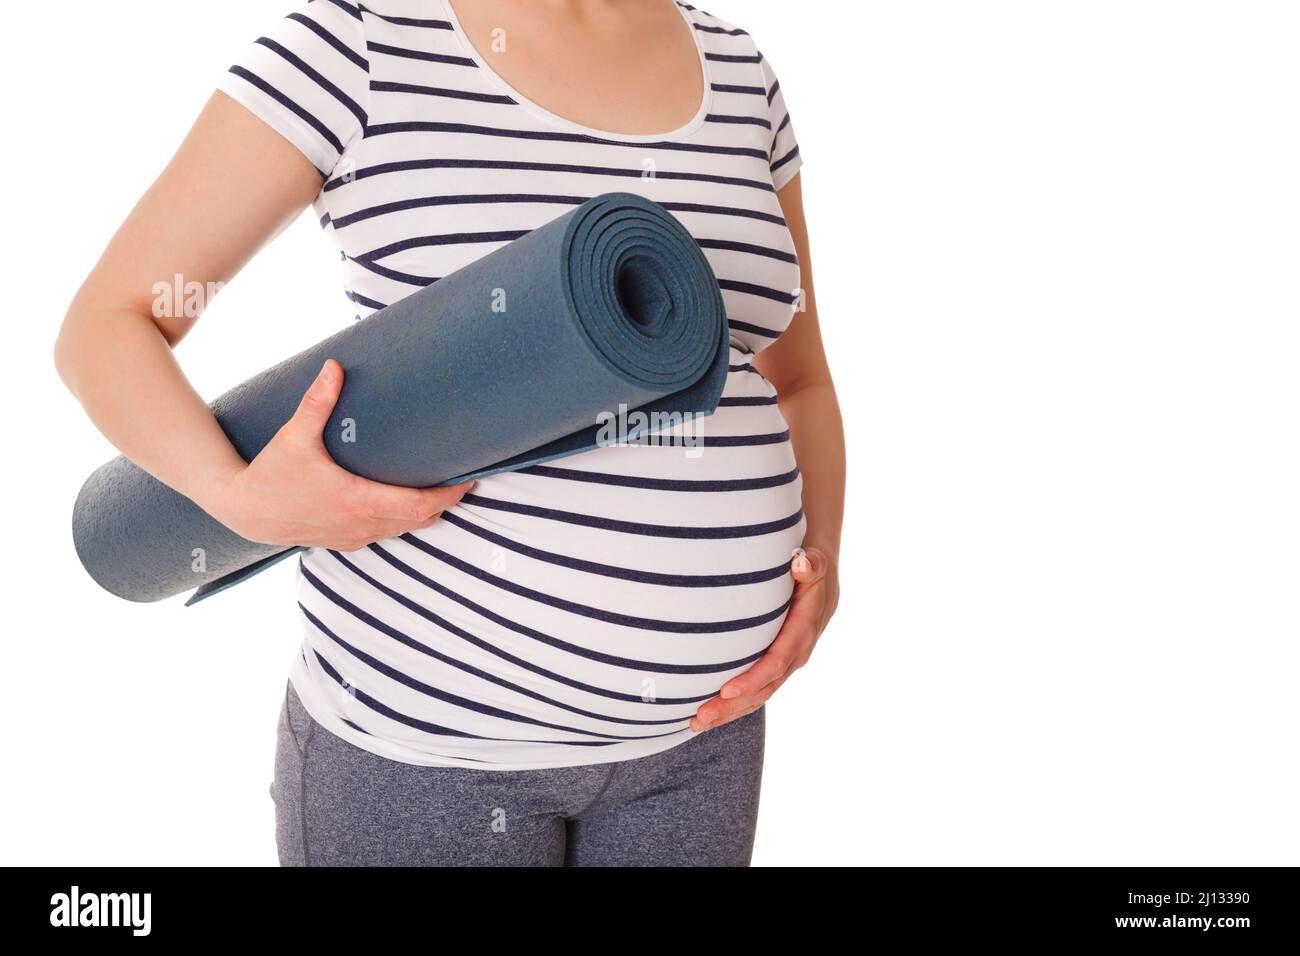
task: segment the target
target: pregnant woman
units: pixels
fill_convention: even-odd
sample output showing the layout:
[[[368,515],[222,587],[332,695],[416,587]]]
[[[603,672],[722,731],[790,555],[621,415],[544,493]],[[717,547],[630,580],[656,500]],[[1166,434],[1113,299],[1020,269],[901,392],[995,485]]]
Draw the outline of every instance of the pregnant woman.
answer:
[[[248,539],[304,546],[296,583],[304,635],[281,713],[272,792],[282,865],[744,865],[750,860],[762,767],[765,701],[806,660],[835,607],[844,478],[843,429],[817,323],[793,129],[776,76],[747,33],[686,4],[647,0],[313,0],[280,22],[231,68],[172,161],[126,220],[73,302],[57,345],[58,370],[99,428],[131,459]],[[720,282],[730,327],[730,371],[720,409],[705,422],[703,448],[662,443],[597,450],[451,489],[401,489],[356,478],[332,463],[320,438],[347,371],[328,361],[292,419],[251,463],[241,459],[171,356],[196,317],[152,314],[156,281],[224,283],[309,204],[342,255],[347,295],[358,319],[404,297],[606,191],[633,191],[664,205],[697,239]]]

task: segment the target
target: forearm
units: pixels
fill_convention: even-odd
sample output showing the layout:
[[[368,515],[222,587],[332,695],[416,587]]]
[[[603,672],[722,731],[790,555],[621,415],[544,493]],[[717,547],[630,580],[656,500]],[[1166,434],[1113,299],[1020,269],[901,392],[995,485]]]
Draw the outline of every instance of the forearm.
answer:
[[[146,471],[212,513],[220,510],[221,491],[229,479],[245,465],[206,405],[183,374],[163,333],[151,318],[129,308],[97,310],[86,300],[93,294],[84,288],[70,309],[54,353],[59,374],[96,426],[119,450]]]
[[[841,414],[833,385],[826,381],[801,387],[780,396],[780,408],[790,428],[792,443],[803,481],[803,504],[806,522],[804,545],[821,549],[833,563],[838,563],[844,507],[846,464],[845,442]]]

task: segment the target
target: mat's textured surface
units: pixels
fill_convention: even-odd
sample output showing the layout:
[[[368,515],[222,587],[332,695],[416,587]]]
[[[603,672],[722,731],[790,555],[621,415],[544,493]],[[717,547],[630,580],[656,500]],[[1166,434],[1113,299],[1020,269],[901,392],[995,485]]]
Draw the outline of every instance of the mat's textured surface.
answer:
[[[597,446],[597,417],[625,406],[647,412],[708,414],[717,406],[727,375],[727,323],[718,286],[705,257],[688,232],[661,206],[632,194],[612,193],[597,198],[230,390],[211,404],[214,414],[242,456],[251,461],[290,416],[326,358],[338,359],[346,371],[344,389],[325,434],[326,447],[340,466],[374,480],[415,487],[449,484],[563,457]],[[154,601],[200,587],[192,601],[222,590],[297,550],[249,542],[121,456],[90,475],[74,507],[73,532],[78,555],[93,578],[113,594],[135,601]]]

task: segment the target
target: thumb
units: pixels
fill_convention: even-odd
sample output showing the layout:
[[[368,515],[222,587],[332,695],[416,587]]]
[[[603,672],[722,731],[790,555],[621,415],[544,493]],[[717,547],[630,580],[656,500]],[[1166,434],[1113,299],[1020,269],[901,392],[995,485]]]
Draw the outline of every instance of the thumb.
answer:
[[[326,361],[319,373],[306,392],[288,425],[296,437],[319,443],[340,394],[343,382],[343,370],[337,361],[331,359]]]
[[[806,549],[802,548],[796,549],[792,557],[791,566],[791,573],[798,585],[807,586],[815,583],[825,576],[829,563],[825,554],[819,548],[811,547]]]

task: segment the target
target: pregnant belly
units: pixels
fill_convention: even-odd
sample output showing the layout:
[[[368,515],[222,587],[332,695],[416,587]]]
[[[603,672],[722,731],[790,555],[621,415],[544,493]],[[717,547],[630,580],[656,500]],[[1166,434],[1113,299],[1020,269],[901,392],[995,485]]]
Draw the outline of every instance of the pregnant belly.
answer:
[[[438,740],[438,750],[490,760],[497,746],[532,748],[533,766],[591,761],[564,756],[564,744],[581,744],[584,735],[642,742],[682,733],[697,707],[762,653],[781,627],[792,589],[788,561],[802,538],[801,481],[772,387],[734,353],[723,404],[714,415],[642,445],[601,448],[542,466],[487,478],[432,527],[346,555],[310,551],[303,561],[302,603],[308,616],[308,659],[318,682],[341,686],[348,719],[375,733],[374,702],[431,727],[474,734],[476,742]],[[387,736],[429,752],[429,732],[392,719],[380,721]]]

